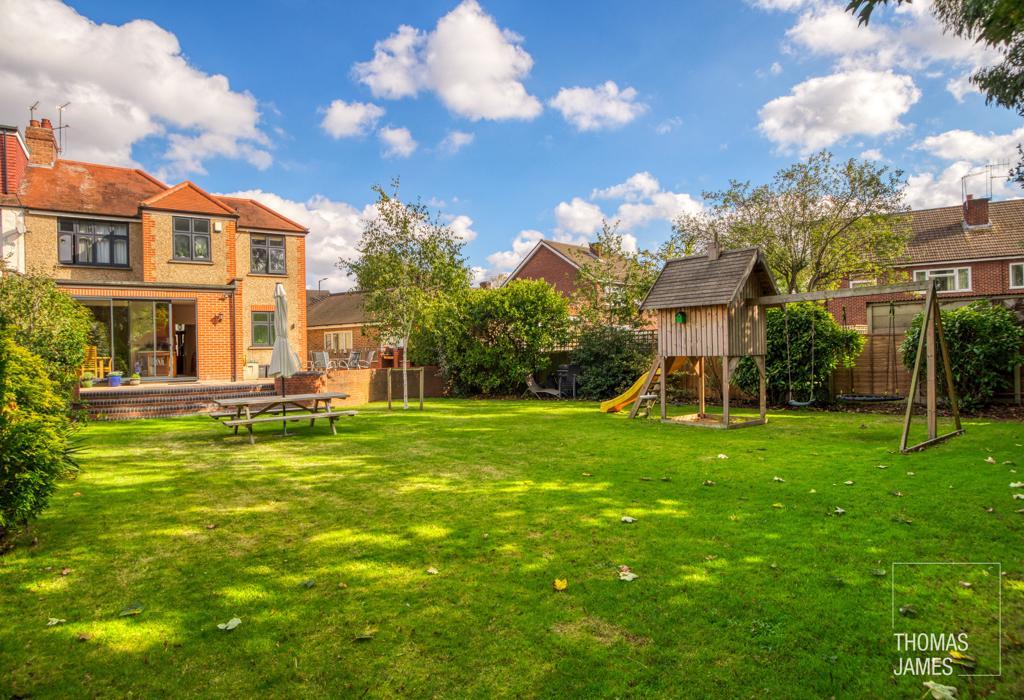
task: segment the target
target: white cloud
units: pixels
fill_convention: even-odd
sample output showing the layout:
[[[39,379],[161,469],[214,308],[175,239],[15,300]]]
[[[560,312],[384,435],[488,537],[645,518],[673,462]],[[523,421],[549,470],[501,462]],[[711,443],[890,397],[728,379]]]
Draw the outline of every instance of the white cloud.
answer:
[[[590,199],[623,199],[631,201],[647,198],[660,191],[660,183],[652,174],[646,171],[642,171],[635,174],[622,183],[602,189],[594,189],[590,194]]]
[[[673,116],[659,123],[655,127],[655,132],[660,135],[665,135],[682,125],[683,121],[679,116]]]
[[[815,54],[840,55],[873,49],[886,40],[886,32],[873,23],[866,26],[859,26],[857,17],[837,5],[829,5],[822,8],[816,8],[802,15],[798,22],[786,32],[787,38]]]
[[[469,216],[464,215],[446,216],[448,224],[452,229],[457,237],[465,242],[469,242],[473,240],[477,237],[477,232],[471,228],[473,221]]]
[[[1024,141],[1024,126],[1004,135],[991,133],[986,135],[967,130],[957,129],[926,137],[920,142],[914,145],[915,149],[923,150],[937,157],[947,160],[968,161],[976,163],[997,163],[1013,159],[1017,151],[1017,146]]]
[[[748,3],[760,9],[789,12],[797,10],[815,0],[748,0]]]
[[[769,69],[770,74],[775,76],[779,75],[783,72],[783,68],[781,64],[777,61],[772,63]]]
[[[449,154],[455,154],[464,147],[469,145],[475,140],[475,134],[456,130],[447,132],[448,133],[438,146],[440,150]]]
[[[679,215],[685,213],[696,213],[702,209],[701,203],[686,193],[659,192],[652,195],[648,201],[634,202],[624,202],[618,209],[615,218],[620,222],[620,226],[626,231],[642,226],[650,222],[660,220],[669,222]]]
[[[538,99],[528,93],[522,82],[532,69],[533,59],[521,46],[523,39],[509,30],[502,30],[475,0],[464,0],[460,5],[439,20],[434,30],[429,33],[404,25],[393,35],[375,44],[373,60],[355,65],[353,73],[357,80],[369,86],[374,96],[392,99],[414,96],[422,90],[432,90],[452,112],[473,120],[534,119],[543,109]]]
[[[333,101],[325,111],[321,126],[328,134],[337,139],[364,135],[373,128],[386,111],[382,108],[372,103],[353,102],[346,102],[339,99]]]
[[[988,180],[991,174],[976,163],[962,160],[951,164],[939,172],[925,171],[910,176],[905,191],[906,202],[915,209],[960,205],[962,200],[964,179],[966,176],[967,192],[981,197],[988,192]],[[1000,177],[991,180],[991,193],[994,198],[1005,199],[1021,197],[1022,193],[1019,188],[1006,182],[1005,178]]]
[[[860,153],[859,156],[862,160],[880,161],[884,160],[882,152],[878,149],[869,149]]]
[[[900,131],[906,127],[898,121],[922,95],[910,76],[867,70],[853,70],[807,80],[793,87],[791,94],[774,99],[763,106],[759,113],[760,119],[759,130],[783,149],[794,148],[806,152],[832,145],[853,134],[877,136]]]
[[[204,173],[204,161],[214,157],[240,158],[261,169],[272,163],[268,139],[259,127],[260,115],[256,99],[249,93],[232,90],[226,76],[206,74],[188,62],[175,35],[148,20],[135,20],[119,25],[95,23],[56,0],[35,0],[31,2],[5,3],[0,28],[0,83],[3,87],[0,123],[22,124],[27,106],[38,100],[42,106],[38,115],[57,119],[55,105],[71,101],[64,120],[71,125],[65,157],[132,166],[132,146],[145,138],[166,138],[169,146],[162,155],[166,174]]]
[[[408,157],[417,149],[418,144],[413,138],[410,131],[404,127],[382,127],[377,133],[380,140],[384,145],[385,149],[383,153],[384,157]]]
[[[335,266],[339,259],[356,257],[364,221],[375,216],[375,207],[370,203],[359,209],[344,202],[317,195],[303,202],[288,199],[259,189],[229,193],[229,196],[255,199],[310,229],[306,242],[307,286],[316,287],[319,278],[328,277],[323,288],[338,292],[353,287],[355,282]]]
[[[549,101],[550,106],[558,110],[567,121],[580,131],[590,131],[620,127],[630,122],[646,111],[647,105],[636,101],[637,91],[630,87],[620,89],[614,81],[608,81],[594,88],[574,87],[561,89],[555,97]]]
[[[590,235],[600,229],[604,215],[600,207],[575,196],[570,202],[560,202],[555,208],[554,212],[558,230],[562,232],[575,234]]]
[[[509,272],[515,268],[526,254],[545,236],[542,232],[535,230],[522,230],[513,240],[511,250],[493,252],[486,259],[493,272]]]

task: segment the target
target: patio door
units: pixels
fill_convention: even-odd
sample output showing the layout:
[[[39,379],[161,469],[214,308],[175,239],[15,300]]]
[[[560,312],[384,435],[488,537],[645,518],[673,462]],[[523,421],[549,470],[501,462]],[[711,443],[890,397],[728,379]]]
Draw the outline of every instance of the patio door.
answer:
[[[174,365],[172,349],[171,306],[168,301],[133,301],[128,302],[130,321],[129,341],[132,371],[146,378],[166,378],[174,376]]]

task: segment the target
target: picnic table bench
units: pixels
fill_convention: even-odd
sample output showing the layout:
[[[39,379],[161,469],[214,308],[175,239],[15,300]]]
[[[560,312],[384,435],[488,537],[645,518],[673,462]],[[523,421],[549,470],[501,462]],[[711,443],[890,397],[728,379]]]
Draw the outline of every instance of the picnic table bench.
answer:
[[[335,423],[338,418],[357,415],[355,410],[334,410],[331,405],[333,400],[348,398],[347,394],[339,392],[316,393],[283,395],[265,395],[227,399],[216,399],[215,402],[222,410],[210,414],[213,419],[234,430],[236,436],[240,427],[246,427],[251,445],[255,443],[253,425],[264,423],[281,422],[284,435],[288,435],[286,423],[309,419],[311,428],[317,420],[328,420],[333,435],[337,435]]]

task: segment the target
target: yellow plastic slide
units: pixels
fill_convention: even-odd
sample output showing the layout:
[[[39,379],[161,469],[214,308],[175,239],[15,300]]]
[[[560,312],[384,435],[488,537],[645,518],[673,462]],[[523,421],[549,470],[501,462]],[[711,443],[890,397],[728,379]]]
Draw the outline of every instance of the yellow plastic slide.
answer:
[[[601,412],[613,413],[617,412],[634,402],[642,389],[647,377],[647,372],[644,372],[630,388],[618,396],[601,403],[600,408]],[[682,369],[686,361],[686,357],[675,357],[668,370],[669,374],[678,371]]]

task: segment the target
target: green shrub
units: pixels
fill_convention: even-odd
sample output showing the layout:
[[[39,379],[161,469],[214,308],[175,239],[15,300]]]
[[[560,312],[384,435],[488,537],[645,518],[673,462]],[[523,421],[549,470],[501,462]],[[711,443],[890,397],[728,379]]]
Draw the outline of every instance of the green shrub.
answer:
[[[989,403],[996,393],[1012,387],[1012,373],[1014,366],[1024,361],[1021,350],[1024,339],[1024,329],[1017,322],[1014,313],[1007,308],[984,301],[977,301],[962,307],[941,312],[941,320],[951,362],[953,378],[961,406],[970,409]],[[915,317],[900,348],[905,366],[912,372],[924,317],[922,312]],[[940,385],[939,399],[946,395],[944,371],[941,364],[941,355],[937,348],[938,378]],[[922,358],[922,373],[926,365],[926,358]]]
[[[572,362],[581,366],[580,384],[577,395],[585,399],[602,400],[615,396],[630,386],[640,374],[649,369],[656,348],[652,339],[640,335],[629,329],[612,327],[608,328],[591,327],[581,330],[578,339],[578,347],[572,352]]]
[[[567,300],[544,281],[516,280],[496,289],[475,289],[446,303],[434,307],[430,320],[423,326],[432,338],[423,341],[423,347],[433,347],[442,372],[455,394],[504,394],[522,391],[527,374],[543,371],[550,362],[550,350],[564,341],[569,323]]]
[[[777,404],[785,402],[788,398],[790,375],[792,379],[792,399],[798,401],[808,401],[812,395],[818,400],[826,399],[831,375],[838,366],[851,366],[864,347],[864,337],[854,330],[843,329],[824,307],[812,302],[788,304],[786,309],[770,308],[767,312],[767,347],[766,368],[768,401]],[[751,358],[744,358],[739,364],[733,380],[743,391],[756,396],[758,392],[758,370]],[[787,363],[787,325],[788,331],[789,360]],[[813,346],[813,379],[811,371],[811,358]]]
[[[65,399],[48,375],[46,366],[42,359],[16,344],[8,333],[0,334],[0,540],[44,509],[58,479],[76,468],[70,441],[72,431]]]
[[[0,277],[0,314],[8,319],[14,341],[42,359],[49,377],[58,383],[60,390],[69,391],[76,381],[76,375],[85,358],[85,346],[89,344],[93,317],[87,309],[57,287],[53,280],[39,275],[8,274]]]

